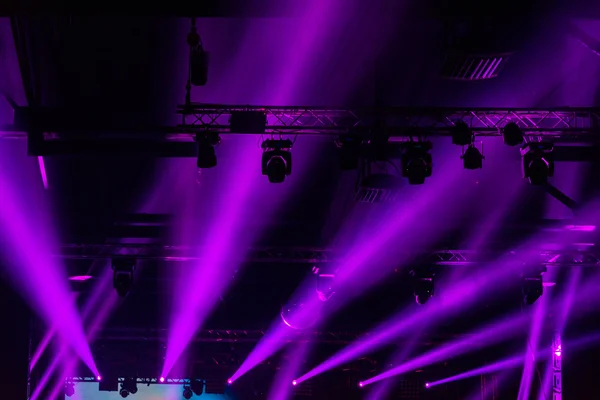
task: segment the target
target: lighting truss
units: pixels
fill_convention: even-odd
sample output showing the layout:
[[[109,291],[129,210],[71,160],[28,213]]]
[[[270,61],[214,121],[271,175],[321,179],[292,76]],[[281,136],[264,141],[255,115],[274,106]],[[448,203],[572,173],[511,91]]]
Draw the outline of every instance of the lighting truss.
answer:
[[[267,118],[266,133],[321,134],[335,134],[346,133],[349,129],[359,127],[368,128],[373,127],[376,122],[383,125],[391,136],[405,136],[421,129],[428,135],[451,135],[451,129],[458,121],[462,121],[479,136],[502,136],[501,128],[511,121],[517,123],[528,136],[543,136],[549,138],[564,136],[575,138],[595,133],[600,125],[600,109],[593,108],[528,109],[472,108],[468,109],[446,108],[404,108],[400,107],[351,109],[308,107],[260,107],[213,105],[194,103],[188,106],[179,106],[178,112],[183,117],[179,129],[183,132],[188,131],[207,130],[223,133],[229,133],[229,120],[232,113],[243,111],[263,111]]]
[[[430,107],[408,108],[404,107],[360,108],[242,106],[193,103],[178,106],[177,112],[181,117],[180,125],[173,126],[115,126],[103,121],[102,112],[19,107],[15,109],[14,124],[0,127],[0,138],[28,137],[28,133],[43,143],[51,142],[55,143],[66,142],[76,144],[94,139],[105,141],[96,145],[101,147],[103,142],[121,143],[120,150],[127,150],[142,142],[193,142],[195,134],[210,132],[221,134],[230,133],[230,120],[232,113],[245,112],[263,112],[268,118],[265,133],[292,134],[342,134],[353,128],[362,128],[365,132],[383,126],[390,136],[408,136],[420,132],[431,136],[440,135],[451,135],[451,127],[461,120],[478,136],[502,136],[501,130],[508,122],[515,122],[521,127],[527,137],[540,137],[555,141],[580,141],[596,137],[600,126],[600,108],[513,109],[503,108],[454,108]],[[57,154],[68,150],[54,146],[45,151]],[[181,152],[181,157],[193,153],[189,149],[173,149]],[[31,126],[35,126],[35,132],[31,132]]]
[[[201,259],[197,254],[203,254],[201,249],[182,246],[168,246],[153,244],[65,244],[60,247],[60,252],[55,256],[67,259],[90,260],[98,259],[125,258],[129,257],[144,260],[155,260],[180,262],[197,260]],[[340,263],[344,261],[337,250],[325,248],[264,247],[249,248],[246,261],[252,263],[304,263],[308,264],[327,263]],[[443,250],[423,251],[419,258],[424,262],[445,266],[456,266],[476,264],[493,261],[507,253],[498,251],[483,251],[444,249]],[[548,250],[536,251],[539,255],[539,263],[551,266],[564,267],[574,266],[595,267],[600,266],[600,254],[590,249],[581,251],[557,250]]]
[[[141,384],[148,384],[146,385],[155,384],[162,384],[160,385],[169,384],[189,384],[191,380],[182,378],[165,378],[164,382],[159,382],[159,378],[154,377],[148,378],[146,377],[136,378],[136,383]],[[73,377],[69,377],[64,380],[67,382],[97,382],[97,379],[95,377],[81,376],[77,376]],[[126,379],[124,378],[118,378],[117,380],[120,384]]]

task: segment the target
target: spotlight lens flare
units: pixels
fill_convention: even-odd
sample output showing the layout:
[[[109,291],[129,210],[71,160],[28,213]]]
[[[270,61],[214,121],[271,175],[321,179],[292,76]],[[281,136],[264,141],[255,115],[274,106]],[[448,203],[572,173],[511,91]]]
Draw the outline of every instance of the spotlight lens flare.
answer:
[[[361,389],[362,388],[364,387],[364,383],[363,382],[359,382],[358,385]]]
[[[99,375],[96,377],[97,381],[101,381],[102,380],[102,376]]]
[[[164,383],[165,379],[165,378],[161,376],[159,379],[159,382]]]
[[[227,380],[227,384],[231,385],[233,382],[233,381],[231,378]]]
[[[293,386],[296,386],[298,382],[295,380],[293,380],[292,383]]]
[[[430,387],[430,383],[425,383],[425,388],[429,388]]]

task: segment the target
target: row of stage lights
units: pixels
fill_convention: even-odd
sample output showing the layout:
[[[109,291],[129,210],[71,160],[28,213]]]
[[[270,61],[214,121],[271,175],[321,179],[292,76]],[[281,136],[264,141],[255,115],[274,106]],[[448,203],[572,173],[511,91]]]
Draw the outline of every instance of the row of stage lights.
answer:
[[[187,400],[192,398],[194,395],[199,396],[204,393],[205,381],[200,379],[191,379],[189,382],[184,384],[182,394],[183,398]],[[116,386],[118,389],[119,394],[122,398],[126,398],[130,395],[134,395],[139,391],[137,386],[138,380],[135,378],[124,378],[120,384]],[[64,392],[67,397],[72,397],[75,393],[75,382],[67,380],[64,386]],[[165,383],[166,380],[163,376],[157,379],[158,383]],[[100,382],[103,379],[99,376],[95,379]],[[231,384],[232,380],[228,380],[227,383]],[[143,380],[142,382],[148,384],[148,382]]]
[[[365,149],[363,145],[367,145],[369,159],[380,161],[387,161],[399,155],[402,174],[413,185],[423,184],[432,173],[432,157],[429,152],[433,145],[428,141],[411,141],[399,143],[390,143],[388,137],[383,137],[365,141],[362,136],[349,134],[340,136],[336,143],[340,150],[340,166],[342,170],[353,170],[359,167],[360,159],[364,157]],[[270,183],[282,183],[292,172],[292,141],[288,139],[267,139],[262,142],[262,174],[267,176]],[[553,145],[547,142],[529,143],[521,148],[524,176],[530,180],[531,184],[538,185],[545,184],[554,171],[554,163],[551,156]],[[461,157],[465,169],[474,170],[483,168],[483,149],[477,147],[474,134],[470,127],[462,121],[457,121],[452,128],[452,143],[464,147]],[[198,150],[197,161],[198,168],[205,169],[217,167],[217,158],[214,147],[221,142],[218,133],[204,133],[196,136]],[[524,133],[516,123],[510,122],[502,128],[504,143],[510,146],[518,146],[524,144]],[[260,129],[252,128],[249,133],[260,132]]]
[[[117,293],[121,297],[126,297],[130,291],[133,285],[133,273],[137,261],[133,258],[116,258],[112,259],[113,277],[113,285]],[[421,268],[417,269],[413,269],[410,274],[413,281],[413,292],[417,303],[421,305],[425,304],[434,295],[434,282],[435,272],[430,268]],[[525,304],[532,304],[543,294],[543,286],[542,275],[545,269],[535,269],[523,276],[522,287],[523,299]],[[335,274],[320,274],[317,268],[315,274],[317,280],[316,291],[319,299],[324,302],[329,300],[335,293]],[[282,310],[282,319],[287,323],[285,314]],[[284,306],[283,310],[290,307]]]

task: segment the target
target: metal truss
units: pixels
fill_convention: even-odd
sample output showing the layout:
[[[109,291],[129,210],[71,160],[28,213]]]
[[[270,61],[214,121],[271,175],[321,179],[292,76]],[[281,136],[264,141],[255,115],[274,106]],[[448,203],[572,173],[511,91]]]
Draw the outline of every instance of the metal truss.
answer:
[[[186,261],[201,260],[206,252],[201,249],[182,246],[167,246],[152,244],[66,244],[61,247],[60,252],[57,256],[68,259],[89,260],[127,257],[145,260],[180,261]],[[339,261],[332,250],[313,248],[269,247],[258,247],[248,249],[247,262],[270,263],[319,263]]]
[[[310,331],[291,330],[279,340],[285,342],[302,342],[309,341],[324,344],[329,344],[344,345],[369,336],[369,334],[352,332],[330,332]],[[264,338],[266,332],[262,330],[239,330],[234,329],[220,330],[211,329],[199,331],[195,337],[193,342],[204,343],[256,343]],[[166,341],[168,338],[168,330],[162,329],[136,329],[126,328],[120,329],[110,328],[102,331],[98,334],[97,341],[134,341],[138,342],[159,341]]]
[[[163,382],[159,382],[159,378],[153,377],[136,377],[136,383],[149,385],[152,384],[190,384],[190,379],[180,378],[165,378]],[[97,382],[97,378],[88,376],[76,376],[72,377],[65,378],[65,382],[70,382],[74,383],[79,382]],[[121,383],[124,382],[125,378],[117,378],[117,381]]]
[[[60,249],[58,257],[69,259],[86,260],[120,258],[133,258],[143,260],[172,261],[186,261],[201,260],[206,252],[201,249],[182,246],[168,246],[153,244],[64,244]],[[247,262],[254,263],[305,263],[310,264],[343,262],[343,258],[335,250],[322,248],[264,247],[255,247],[248,250]],[[424,262],[431,263],[443,266],[456,266],[476,264],[492,261],[504,253],[496,251],[481,251],[444,249],[422,252],[420,259]],[[539,263],[554,266],[588,266],[593,267],[600,266],[600,255],[592,251],[539,251]]]
[[[212,105],[195,103],[188,106],[179,106],[178,111],[182,116],[182,123],[178,128],[183,132],[212,131],[222,133],[229,133],[229,121],[232,113],[247,111],[264,112],[267,119],[266,133],[281,134],[334,134],[345,133],[354,128],[374,128],[382,125],[391,136],[406,136],[412,134],[447,135],[451,134],[450,129],[459,121],[465,122],[479,136],[499,136],[503,127],[510,122],[516,122],[528,135],[555,137],[563,136],[576,137],[596,133],[600,126],[600,108],[522,109],[473,108],[469,109],[443,108],[404,108],[400,107],[351,109],[312,107],[277,107]]]

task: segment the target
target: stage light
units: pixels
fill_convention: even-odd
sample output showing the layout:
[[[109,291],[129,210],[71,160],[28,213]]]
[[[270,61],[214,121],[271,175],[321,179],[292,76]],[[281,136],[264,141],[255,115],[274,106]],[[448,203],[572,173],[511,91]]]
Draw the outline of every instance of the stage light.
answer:
[[[485,158],[479,150],[474,144],[470,144],[464,152],[461,157],[463,160],[465,170],[466,169],[473,170],[482,168],[482,163],[484,158]]]
[[[64,388],[64,394],[68,397],[70,397],[74,395],[75,391],[73,382],[66,382]]]
[[[531,305],[535,303],[535,301],[541,297],[543,293],[543,282],[541,274],[536,276],[526,276],[523,281],[522,288],[523,300],[526,305]]]
[[[193,394],[193,393],[189,386],[184,386],[183,393],[183,398],[188,400],[192,398]]]
[[[474,134],[468,125],[463,121],[457,121],[451,129],[452,137],[452,143],[456,145],[465,146],[472,144],[474,138]]]
[[[341,135],[336,142],[336,144],[339,148],[340,156],[340,168],[343,170],[354,170],[358,168],[361,154],[362,139],[359,137],[351,135]]]
[[[521,129],[517,124],[513,122],[509,122],[509,123],[505,125],[503,129],[503,133],[504,143],[510,146],[516,146],[522,144],[524,140],[523,133]]]
[[[291,175],[292,171],[292,159],[291,150],[293,143],[290,139],[280,140],[268,139],[263,142],[261,146],[263,150],[262,161],[262,174],[267,176],[270,183],[282,183],[287,175]]]
[[[121,385],[122,388],[132,394],[136,394],[138,390],[136,378],[125,378]]]
[[[129,396],[129,391],[128,391],[125,389],[121,388],[119,392],[120,396],[123,398],[125,398]]]
[[[318,272],[318,269],[315,269],[316,277],[316,288],[317,296],[320,301],[325,302],[331,299],[335,293],[334,285],[335,275],[333,274],[323,274]]]
[[[364,387],[364,383],[363,382],[359,382],[358,385],[359,388],[363,388]]]
[[[159,379],[160,384],[161,383],[164,383],[165,382],[165,378],[161,376]]]
[[[199,379],[192,379],[190,383],[190,388],[193,393],[198,396],[202,394],[204,390],[204,381]]]
[[[554,170],[554,161],[552,156],[553,144],[546,142],[539,142],[535,143],[530,143],[520,150],[523,158],[523,167],[524,177],[529,179],[529,180],[532,185],[543,185],[547,183],[548,178],[553,176]]]
[[[429,383],[425,383],[425,388],[429,388],[430,386],[430,384]]]
[[[227,384],[230,385],[234,382],[233,381],[231,378],[227,380]]]
[[[424,184],[426,178],[431,176],[432,172],[432,157],[428,152],[432,147],[431,142],[408,142],[403,145],[401,160],[402,170],[402,175],[408,179],[410,185]]]
[[[297,381],[295,380],[293,380],[292,383],[293,386],[296,386],[297,385]]]
[[[429,300],[434,294],[434,276],[433,271],[427,269],[422,270],[416,270],[410,271],[413,279],[413,286],[415,299],[418,304],[422,305],[426,304]]]
[[[112,259],[113,277],[113,285],[117,292],[120,297],[126,297],[130,291],[133,284],[133,272],[135,265],[135,259]]]
[[[281,310],[280,316],[285,325],[292,329],[301,330],[307,329],[313,326],[318,321],[320,314],[320,308],[317,307],[322,303],[316,304],[309,303],[308,307],[302,303],[292,303],[283,306]]]
[[[197,144],[197,167],[203,169],[212,168],[217,166],[217,159],[215,151],[215,146],[220,143],[220,137],[215,133],[205,133],[201,134],[197,134],[195,139]]]

